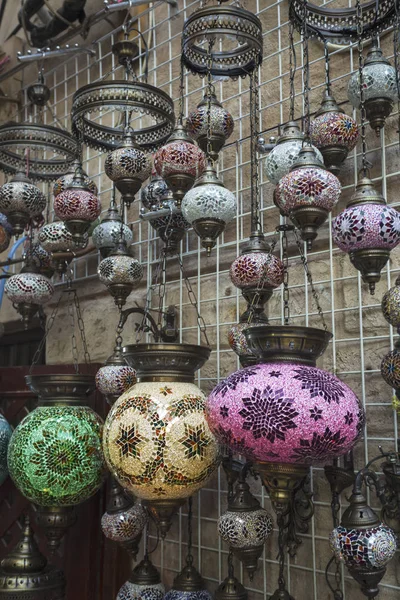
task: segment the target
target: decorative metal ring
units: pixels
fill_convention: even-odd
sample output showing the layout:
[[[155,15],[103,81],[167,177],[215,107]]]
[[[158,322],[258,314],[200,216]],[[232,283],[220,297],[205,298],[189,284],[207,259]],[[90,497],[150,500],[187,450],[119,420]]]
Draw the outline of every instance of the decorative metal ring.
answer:
[[[52,181],[57,179],[65,173],[77,154],[77,142],[70,133],[61,129],[52,126],[24,123],[9,122],[0,127],[0,170],[10,174],[15,174],[21,167],[25,168],[25,149],[30,148],[29,161],[29,175],[32,180],[39,181]]]
[[[333,9],[326,6],[317,6],[307,1],[307,18],[309,35],[336,44],[347,44],[357,39],[357,8],[343,8]],[[395,15],[395,0],[370,0],[362,4],[363,28],[363,38],[368,40],[372,35],[387,29],[393,22]],[[304,8],[303,0],[290,0],[289,16],[297,30],[301,31]]]
[[[232,38],[236,46],[230,49],[224,48],[212,51],[212,63],[211,72],[213,76],[227,76],[233,78],[244,77],[250,73],[262,63],[263,50],[262,24],[257,16],[241,7],[229,5],[219,5],[217,6],[206,6],[196,11],[186,20],[183,30],[183,58],[186,68],[193,73],[203,76],[207,74],[207,40],[212,34],[223,46],[228,44],[232,47]],[[216,46],[220,46],[219,42]]]
[[[149,116],[155,123],[132,132],[135,142],[142,150],[153,152],[166,143],[175,125],[174,107],[172,99],[163,91],[146,83],[135,81],[120,81],[116,80],[85,85],[74,93],[71,115],[72,121],[72,131],[78,137],[82,136],[84,141],[89,147],[105,152],[115,149],[123,140],[124,126],[116,127],[105,125],[90,117],[91,113],[108,112],[118,110],[122,112],[126,110],[141,113]]]

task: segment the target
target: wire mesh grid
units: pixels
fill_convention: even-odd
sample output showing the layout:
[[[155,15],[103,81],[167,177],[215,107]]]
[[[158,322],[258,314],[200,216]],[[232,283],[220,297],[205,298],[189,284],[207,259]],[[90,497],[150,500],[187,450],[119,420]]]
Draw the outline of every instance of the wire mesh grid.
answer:
[[[319,366],[334,372],[356,392],[368,411],[365,438],[356,448],[355,459],[358,467],[377,454],[379,444],[386,450],[395,449],[398,431],[396,414],[391,407],[392,390],[380,378],[380,360],[393,345],[393,332],[382,316],[379,303],[383,294],[392,284],[399,269],[398,250],[394,252],[372,297],[348,259],[331,242],[331,217],[321,230],[308,259],[329,327],[334,337]],[[201,313],[206,321],[213,350],[209,361],[197,375],[197,382],[206,394],[217,381],[240,366],[227,341],[227,333],[244,309],[244,303],[229,279],[229,266],[240,250],[240,244],[250,233],[249,96],[248,79],[215,82],[218,97],[234,117],[235,131],[219,157],[219,174],[228,188],[237,194],[238,215],[221,236],[211,258],[207,259],[191,229],[182,241],[182,254],[185,271],[196,292]],[[277,135],[289,117],[288,1],[248,0],[246,8],[259,15],[263,25],[264,59],[260,74],[261,129],[264,136]],[[331,526],[329,489],[321,468],[314,468],[312,474],[315,514],[294,560],[287,557],[286,584],[296,600],[319,600],[332,598],[325,581],[324,570],[330,555],[327,539]],[[137,25],[149,44],[150,56],[148,81],[166,92],[177,102],[179,91],[180,46],[183,22],[199,4],[179,0],[178,11],[161,2],[141,12]],[[119,28],[94,41],[97,59],[80,54],[45,69],[45,78],[52,92],[51,110],[44,113],[45,123],[69,127],[72,96],[79,87],[103,78],[122,78],[110,48],[121,33]],[[199,494],[194,504],[194,540],[196,561],[211,591],[227,575],[227,548],[217,536],[216,520],[226,507],[227,491],[223,473],[219,472]],[[398,206],[397,184],[399,180],[397,114],[395,110],[379,138],[368,130],[368,158],[374,166],[372,177],[391,205]],[[318,315],[293,238],[289,250],[292,323],[319,326]],[[177,260],[171,257],[168,261],[166,304],[175,304],[180,312],[180,341],[203,342]],[[183,508],[166,539],[153,554],[153,561],[161,566],[166,584],[170,583],[183,564],[186,540],[187,510]],[[159,242],[150,225],[139,218],[139,202],[135,202],[126,215],[133,231],[136,256],[147,269],[147,287],[153,283],[159,255]],[[268,598],[277,586],[276,531],[267,544],[257,572],[252,583],[236,562],[236,574],[241,577],[252,598]],[[333,47],[331,51],[331,77],[334,96],[347,112],[351,111],[346,92],[348,78],[357,65],[356,49]],[[84,168],[98,186],[103,210],[107,209],[111,191],[110,182],[104,174],[104,155],[96,151],[84,149]],[[265,177],[260,156],[262,218],[267,240],[280,239],[274,230],[281,218],[272,201],[273,187]],[[324,61],[322,44],[311,41],[311,110],[317,110],[324,88]],[[335,214],[343,209],[357,179],[357,148],[348,158],[341,174],[343,193]],[[185,77],[185,114],[194,109],[204,93],[204,81],[187,73]],[[381,600],[397,598],[400,590],[394,559],[381,586]],[[296,78],[296,117],[300,118],[303,106],[302,85],[303,70],[301,40],[296,36],[297,71]],[[98,257],[87,257],[74,261],[74,275],[77,280],[95,277]],[[268,304],[269,322],[283,322],[283,294],[277,289]],[[361,597],[361,591],[343,571],[345,600]],[[122,114],[115,111],[110,114],[98,113],[96,119],[116,125]],[[271,507],[268,497],[257,481],[251,487],[266,508]],[[390,31],[380,40],[386,56],[392,58],[393,48]],[[351,6],[351,2],[331,1],[331,7]],[[132,123],[134,128],[144,117],[136,115]],[[158,299],[153,297],[153,306],[157,309]],[[29,118],[27,103],[24,118]],[[138,75],[143,75],[140,61]],[[138,37],[141,53],[144,46]]]

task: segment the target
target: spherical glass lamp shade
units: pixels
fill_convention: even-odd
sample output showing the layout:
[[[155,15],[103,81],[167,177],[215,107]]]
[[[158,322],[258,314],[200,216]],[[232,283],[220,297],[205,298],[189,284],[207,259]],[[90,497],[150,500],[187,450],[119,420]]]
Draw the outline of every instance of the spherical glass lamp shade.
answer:
[[[279,287],[283,281],[284,273],[283,262],[269,252],[243,252],[240,256],[235,259],[230,268],[229,275],[234,286],[242,290],[255,287],[262,288],[268,287],[273,288]]]
[[[349,529],[340,525],[334,529],[330,536],[330,546],[337,558],[345,562],[346,566],[351,567],[362,567],[366,569],[382,568],[394,557],[397,546],[396,537],[392,529],[381,523],[374,527],[366,529]]]
[[[5,481],[8,475],[7,452],[8,447],[10,439],[12,434],[12,430],[9,424],[3,415],[0,414],[0,485]]]
[[[21,270],[19,274],[14,275],[7,279],[4,290],[7,297],[22,317],[25,328],[27,328],[32,318],[39,309],[39,307],[49,302],[54,294],[54,288],[52,283],[46,276],[36,272],[36,268],[33,264],[29,264]]]
[[[207,401],[207,419],[211,429],[221,443],[252,460],[307,465],[318,465],[344,454],[353,447],[359,436],[363,421],[363,410],[357,398],[350,388],[332,374],[316,367],[297,364],[269,363],[250,366],[233,373],[215,387]]]
[[[394,327],[400,327],[400,279],[396,279],[395,286],[391,287],[383,296],[381,306],[383,315],[388,322]]]
[[[209,354],[209,348],[182,344],[138,344],[123,348],[128,364],[136,368],[139,381],[119,398],[110,411],[106,420],[103,443],[105,457],[110,470],[119,483],[131,493],[145,501],[151,510],[158,511],[158,519],[162,534],[166,533],[170,524],[169,518],[163,517],[171,506],[170,514],[190,496],[203,486],[217,467],[219,458],[218,447],[205,418],[205,396],[194,383],[194,373],[205,361]],[[161,372],[164,380],[157,381]]]
[[[270,182],[276,185],[284,176],[288,174],[291,168],[298,158],[304,143],[304,135],[296,122],[289,122],[283,129],[282,135],[279,137],[275,146],[268,155],[265,160],[265,172]],[[319,163],[323,165],[323,158],[319,150],[314,147],[314,152]]]
[[[340,168],[349,153],[356,146],[359,136],[359,129],[355,120],[346,114],[337,104],[334,98],[327,93],[323,100],[320,108],[315,117],[310,123],[310,137],[311,141],[322,153],[327,169],[336,175],[340,172]]]
[[[0,212],[0,252],[4,252],[8,247],[10,243],[11,237],[13,230],[11,225],[8,221],[6,216]]]
[[[152,173],[152,177],[150,181],[146,186],[142,188],[141,193],[141,201],[144,207],[150,210],[158,209],[162,206],[163,202],[168,196],[169,189],[165,181],[154,172]]]
[[[375,285],[380,279],[381,271],[389,259],[390,251],[400,243],[400,216],[397,210],[386,205],[385,199],[375,189],[370,179],[364,177],[358,184],[355,192],[347,206],[332,222],[333,239],[340,249],[349,253],[351,262],[361,273],[364,281],[368,283],[372,294],[374,293]]]
[[[107,538],[118,543],[127,543],[140,535],[148,520],[146,510],[138,503],[125,510],[112,513],[107,512],[102,516],[101,523],[102,531]]]
[[[201,575],[193,565],[193,556],[187,556],[186,564],[181,571],[175,578],[172,587],[165,596],[165,599],[170,600],[212,600],[212,596],[205,588],[205,583]]]
[[[123,393],[136,383],[136,373],[134,369],[127,364],[123,355],[121,346],[117,345],[112,355],[107,360],[104,366],[100,368],[96,375],[96,388],[106,397],[108,404],[113,404],[118,398]]]
[[[100,224],[95,227],[92,234],[92,239],[93,243],[100,252],[103,258],[107,257],[117,246],[121,238],[129,247],[133,239],[133,235],[131,229],[123,223],[121,217],[116,209],[111,206],[108,210],[107,215],[102,220]]]
[[[274,197],[274,201],[283,216],[289,216],[294,225],[300,229],[302,239],[308,243],[309,247],[317,235],[318,228],[323,224],[339,199],[341,191],[341,186],[337,177],[327,170],[316,161],[313,149],[309,146],[305,146],[300,152],[298,159],[293,165],[291,171],[281,179],[277,186],[277,193]]]
[[[123,200],[129,205],[134,199],[135,194],[140,189],[143,182],[150,176],[152,167],[151,163],[143,151],[134,145],[132,136],[129,133],[124,136],[124,140],[121,146],[108,155],[105,162],[105,170],[106,174],[115,184],[118,190],[121,192]]]
[[[211,134],[209,139],[208,134],[208,106],[209,102],[207,93],[199,104],[196,110],[189,114],[186,123],[186,128],[190,136],[196,141],[203,152],[207,152],[208,148],[208,142],[210,142],[211,149],[210,156],[214,161],[218,159],[218,154],[227,140],[232,134],[234,127],[234,123],[232,115],[227,111],[217,99],[214,88],[210,97],[210,116]]]
[[[60,252],[64,253],[69,251],[74,252],[83,246],[78,246],[73,239],[71,232],[70,232],[62,221],[56,221],[58,222],[49,223],[43,226],[38,233],[38,240],[41,245],[47,252],[52,253]],[[85,242],[83,247],[87,245],[88,241],[88,237],[85,233]]]
[[[9,182],[0,187],[0,212],[6,216],[12,228],[14,235],[18,235],[22,233],[32,217],[36,217],[46,208],[46,198],[39,188],[32,183],[28,177],[21,173],[17,173]]]
[[[129,580],[123,584],[118,593],[116,600],[163,600],[165,594],[165,590],[164,586],[161,582],[159,573],[147,556],[133,569],[133,572]]]
[[[364,63],[363,74],[363,85],[366,115],[367,119],[370,123],[371,127],[379,134],[380,130],[384,125],[386,119],[392,111],[394,102],[397,102],[398,96],[398,92],[395,69],[383,55],[382,51],[374,42],[368,53]],[[354,108],[360,108],[361,100],[359,74],[357,70],[350,78],[348,86],[348,95],[350,102]]]
[[[84,186],[92,193],[97,196],[98,190],[96,185],[93,180],[90,179],[85,172],[82,171],[82,166],[80,160],[75,160],[72,164],[70,169],[61,177],[54,183],[53,188],[53,194],[55,198],[56,196],[70,187],[77,172],[82,172]]]
[[[177,590],[172,588],[172,589],[168,591],[164,597],[164,600],[212,600],[212,596],[207,590],[185,591]]]
[[[206,165],[206,159],[205,155],[193,142],[182,125],[178,125],[169,139],[168,143],[157,151],[154,156],[154,166],[158,175],[165,180],[169,188],[173,193],[176,202],[179,208],[185,193],[189,191],[198,177],[204,172]]]
[[[396,393],[400,388],[400,352],[398,346],[394,349],[386,354],[382,360],[381,365],[381,374],[386,383],[396,390]]]
[[[182,215],[193,227],[195,231],[202,241],[202,246],[207,250],[208,256],[215,243],[217,238],[225,228],[226,224],[233,220],[236,215],[237,207],[237,203],[235,195],[224,187],[221,181],[219,180],[213,167],[207,166],[205,172],[196,182],[193,188],[186,193],[182,201]]]
[[[99,199],[91,192],[87,190],[76,188],[67,188],[65,191],[60,193],[54,200],[54,209],[58,218],[63,220],[68,228],[69,221],[80,220],[87,222],[89,227],[91,222],[95,220],[101,213],[101,204]]]
[[[122,307],[126,302],[127,297],[138,284],[142,278],[143,274],[143,268],[139,261],[128,254],[125,243],[120,242],[117,249],[106,258],[101,261],[98,268],[98,275],[101,282],[106,286],[113,297],[117,306]]]
[[[91,376],[73,375],[54,375],[50,376],[30,376],[27,381],[33,391],[39,394],[39,406],[22,420],[14,431],[8,449],[8,462],[10,475],[18,489],[30,501],[41,506],[64,507],[79,504],[93,495],[102,485],[105,472],[105,467],[101,447],[101,439],[103,423],[99,416],[90,408],[84,405],[88,391],[92,391],[94,387],[94,380]]]
[[[245,335],[245,331],[253,326],[259,325],[259,322],[249,323],[245,321],[234,325],[229,329],[228,334],[228,342],[232,350],[238,355],[241,360],[242,366],[248,366],[245,363],[246,360],[250,361],[248,364],[256,362],[256,358],[250,349]]]

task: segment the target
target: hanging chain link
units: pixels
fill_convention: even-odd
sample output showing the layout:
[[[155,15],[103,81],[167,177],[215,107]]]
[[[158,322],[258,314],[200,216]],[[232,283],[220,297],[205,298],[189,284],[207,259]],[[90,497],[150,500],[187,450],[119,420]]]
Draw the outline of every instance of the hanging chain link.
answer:
[[[325,331],[328,331],[328,329],[320,302],[318,293],[315,288],[312,277],[309,267],[308,262],[304,254],[303,249],[303,244],[299,237],[298,233],[296,229],[293,230],[295,239],[299,252],[300,256],[308,282],[311,288],[312,293],[316,306],[318,313]]]
[[[79,362],[77,345],[75,333],[75,326],[74,309],[71,284],[71,280],[68,278],[68,286],[67,290],[63,290],[68,294],[67,300],[68,304],[67,305],[68,314],[70,319],[70,325],[72,333],[71,340],[71,345],[73,361],[74,369],[77,374],[79,372],[78,363]]]
[[[362,9],[361,0],[356,0],[357,26],[358,52],[359,88],[360,86],[360,102],[361,124],[362,159],[362,169],[364,177],[368,176],[369,164],[366,157],[367,150],[366,147],[366,112],[365,103],[364,80],[364,68],[363,45],[363,30]]]
[[[185,93],[184,86],[184,64],[183,57],[184,53],[183,40],[183,35],[182,37],[181,52],[180,69],[179,92],[179,105],[178,120],[178,124],[182,125],[184,116],[184,91]]]
[[[258,282],[256,290],[256,294],[254,295],[250,304],[248,307],[249,311],[247,322],[249,324],[253,322],[254,318],[255,307],[257,306],[260,300],[261,294],[268,276],[268,269],[270,262],[272,253],[273,253],[276,244],[276,240],[274,238],[271,242],[263,268],[261,277]]]
[[[78,326],[81,338],[83,348],[84,352],[84,359],[86,364],[90,364],[91,360],[89,352],[86,338],[84,322],[82,317],[80,304],[78,294],[75,288],[73,297],[77,318]]]
[[[257,150],[259,127],[259,96],[258,73],[257,67],[249,76],[250,81],[249,90],[249,100],[250,106],[249,110],[250,120],[250,190],[251,212],[251,230],[255,231],[261,227],[260,218],[259,187],[259,170]]]
[[[209,164],[213,164],[213,161],[211,157],[212,148],[211,139],[212,132],[211,123],[211,105],[213,88],[212,79],[212,74],[211,72],[213,59],[212,54],[212,49],[215,43],[215,39],[210,36],[208,44],[207,57],[207,146],[206,153]]]
[[[67,289],[63,291],[68,295],[67,301],[68,303],[68,313],[70,317],[72,333],[71,339],[73,362],[76,373],[79,373],[79,354],[77,345],[77,341],[75,333],[75,317],[74,310],[76,314],[78,327],[84,353],[84,359],[86,364],[89,364],[91,361],[86,339],[84,322],[83,322],[79,300],[76,289],[72,287],[72,274],[71,272],[67,279]]]
[[[287,325],[289,324],[290,316],[289,295],[290,297],[289,284],[288,252],[288,240],[287,231],[294,231],[294,226],[286,223],[284,223],[276,228],[277,232],[281,233],[281,249],[282,261],[284,270],[283,285],[283,301],[284,305],[283,309],[284,317],[284,324]]]
[[[178,253],[178,260],[181,272],[184,280],[185,286],[187,290],[189,300],[191,304],[196,310],[197,320],[199,330],[204,336],[204,338],[208,346],[211,346],[207,334],[207,330],[205,322],[199,310],[197,298],[191,285],[189,278],[186,276],[183,264],[181,255]]]
[[[47,337],[53,326],[55,318],[57,315],[61,301],[62,295],[62,291],[59,296],[58,300],[51,314],[46,323],[45,332],[43,336],[33,357],[29,372],[29,374],[32,374],[33,368],[38,362],[45,346],[46,341]]]
[[[399,5],[397,0],[394,2],[395,8],[395,15],[393,31],[393,41],[394,61],[396,76],[396,82],[398,94],[398,125],[399,145],[400,143],[400,76],[399,67],[400,69],[399,60],[399,42],[400,24]]]
[[[304,141],[309,143],[310,139],[310,84],[309,77],[310,79],[309,56],[309,42],[307,22],[308,14],[308,9],[307,0],[303,0],[302,32],[303,44],[303,66],[304,88],[304,132],[305,136]]]
[[[188,565],[192,565],[193,561],[192,548],[192,529],[193,507],[193,498],[189,496],[188,503],[188,541],[187,556],[186,561]]]
[[[326,39],[324,39],[324,44],[325,66],[325,75],[326,91],[328,95],[331,95],[331,89],[330,68],[330,55],[328,47],[328,43]]]
[[[161,260],[161,266],[159,282],[158,288],[159,292],[159,299],[158,320],[157,324],[159,331],[162,326],[162,317],[164,310],[164,304],[166,292],[166,254],[162,251]]]
[[[293,22],[289,19],[289,67],[290,89],[290,121],[294,121],[295,115],[295,78],[297,67],[297,60],[294,42],[294,26]]]

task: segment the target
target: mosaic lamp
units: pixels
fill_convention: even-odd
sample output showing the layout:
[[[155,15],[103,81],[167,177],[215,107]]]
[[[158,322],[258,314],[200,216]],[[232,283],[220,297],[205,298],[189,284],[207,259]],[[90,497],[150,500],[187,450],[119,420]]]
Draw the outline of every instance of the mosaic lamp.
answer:
[[[38,231],[38,240],[42,248],[51,254],[51,262],[56,272],[60,275],[65,273],[74,256],[74,252],[86,246],[88,242],[88,237],[87,233],[84,234],[83,239],[78,245],[74,240],[70,231],[62,221],[56,221],[45,225]]]
[[[228,340],[231,347],[239,357],[242,366],[256,363],[257,359],[248,347],[245,332],[247,328],[261,322],[269,322],[264,311],[264,306],[271,296],[274,289],[281,285],[284,275],[283,263],[271,253],[271,249],[260,229],[252,232],[248,241],[243,247],[240,255],[235,259],[230,268],[230,277],[233,285],[241,290],[243,296],[247,303],[247,308],[240,318],[240,322],[232,326],[228,333]]]
[[[309,250],[313,240],[317,237],[318,229],[326,220],[329,214],[337,203],[341,192],[341,186],[337,177],[323,167],[316,158],[313,148],[309,145],[305,145],[300,152],[298,158],[292,166],[290,172],[281,179],[276,188],[274,196],[274,201],[283,216],[289,217],[295,226],[300,230],[302,239],[307,242]]]
[[[384,318],[394,327],[399,328],[400,326],[400,276],[396,278],[395,285],[388,290],[383,296],[381,306]]]
[[[178,124],[169,138],[168,143],[159,149],[154,156],[154,166],[158,175],[165,180],[169,188],[172,192],[178,208],[179,208],[183,198],[193,185],[196,179],[204,172],[206,165],[206,158],[204,153],[195,145],[182,124]]]
[[[208,257],[212,249],[216,245],[216,240],[224,230],[227,224],[236,217],[237,204],[235,195],[224,187],[222,183],[219,179],[213,166],[209,163],[204,172],[196,181],[193,187],[185,195],[182,201],[182,215],[192,226],[201,241],[202,246],[206,249]]]
[[[169,189],[165,181],[159,176],[155,170],[153,170],[150,181],[147,185],[142,188],[141,193],[141,200],[142,204],[146,209],[151,210],[155,210],[162,207],[164,201],[167,195],[168,195]]]
[[[20,538],[16,546],[0,563],[0,600],[64,600],[66,583],[63,572],[57,568],[48,564],[46,559],[41,553],[36,543],[31,525],[28,517],[25,516]]]
[[[336,557],[344,562],[351,576],[360,584],[362,593],[369,598],[375,598],[379,593],[378,585],[386,571],[386,566],[396,553],[397,545],[395,533],[388,526],[381,522],[378,516],[367,503],[365,498],[361,491],[355,488],[349,500],[349,505],[343,514],[340,525],[333,530],[330,536],[330,546]]]
[[[108,403],[111,405],[126,391],[136,383],[136,373],[134,369],[128,365],[122,352],[121,342],[118,340],[113,352],[110,357],[106,360],[104,366],[100,368],[96,375],[96,386],[100,393],[104,395]]]
[[[243,476],[241,476],[235,490],[235,494],[233,498],[229,500],[227,511],[222,514],[218,521],[218,531],[223,540],[228,543],[234,555],[241,560],[247,571],[251,581],[257,568],[258,560],[263,551],[265,543],[272,531],[272,519],[266,510],[261,507],[257,499],[250,493],[250,489]]]
[[[50,301],[54,293],[54,289],[53,285],[49,279],[38,271],[31,258],[27,258],[24,266],[19,274],[13,275],[7,279],[4,290],[7,297],[21,316],[25,327],[27,329],[32,318],[38,312],[39,308]]]
[[[393,349],[383,357],[381,364],[381,374],[383,378],[395,391],[398,399],[400,394],[400,339],[399,337]],[[381,305],[383,314],[385,318],[392,326],[397,328],[398,334],[400,331],[400,279],[398,276],[394,286],[389,289],[383,296]]]
[[[272,501],[276,503],[289,502],[292,487],[307,475],[309,465],[318,465],[343,454],[353,447],[360,435],[364,421],[363,409],[353,391],[334,375],[316,367],[316,359],[323,354],[332,336],[329,332],[314,328],[293,326],[275,326],[262,324],[247,329],[245,333],[250,349],[264,363],[249,366],[239,370],[220,382],[211,393],[207,401],[207,418],[210,428],[221,444],[253,461],[269,491]]]
[[[128,252],[125,242],[120,239],[117,248],[106,258],[101,261],[98,267],[98,275],[100,280],[107,288],[110,293],[114,298],[115,304],[120,308],[125,304],[128,297],[141,280],[143,275],[143,268],[139,261],[131,256]]]
[[[11,427],[5,418],[0,412],[0,485],[5,481],[8,475],[7,452],[9,442],[11,437],[12,431]]]
[[[31,219],[42,213],[46,206],[46,199],[44,195],[37,186],[33,184],[31,180],[19,171],[11,180],[0,187],[0,212],[6,216],[10,225],[11,225],[13,234],[18,237],[24,230],[29,223]]]
[[[398,211],[388,206],[384,198],[375,188],[371,180],[367,177],[363,177],[356,186],[355,192],[346,207],[332,222],[333,239],[340,249],[348,254],[353,265],[361,274],[363,281],[369,285],[370,293],[374,294],[375,284],[381,279],[381,271],[389,259],[391,250],[400,243],[400,217]]]
[[[187,498],[204,486],[219,464],[218,446],[205,418],[205,396],[194,383],[194,374],[209,359],[210,347],[173,343],[141,343],[133,345],[125,346],[123,350],[128,364],[136,370],[137,383],[122,395],[112,407],[106,419],[103,441],[104,455],[110,471],[124,489],[140,498],[157,522],[163,538],[170,527],[172,516]]]
[[[378,47],[377,42],[374,40],[365,60],[363,68],[363,85],[366,115],[367,119],[372,127],[378,135],[392,111],[394,103],[398,101],[398,91],[395,68],[390,63],[383,55],[381,48]],[[359,109],[361,105],[360,80],[359,72],[357,71],[351,76],[348,86],[348,94],[349,100],[353,107]]]
[[[282,134],[278,139],[276,144],[265,159],[265,172],[270,182],[276,185],[284,176],[288,174],[294,163],[298,160],[299,154],[304,144],[304,135],[301,131],[299,125],[293,121],[289,121],[283,128]],[[317,159],[322,166],[323,164],[323,158],[319,150],[314,147],[314,151]]]
[[[159,237],[164,243],[164,252],[169,255],[173,255],[177,253],[179,249],[179,245],[184,236],[185,232],[190,228],[190,224],[184,217],[181,210],[177,208],[171,191],[168,191],[163,203],[165,209],[155,210],[151,219],[149,211],[145,218],[149,218],[151,226],[156,230]]]
[[[123,584],[118,593],[116,600],[163,600],[165,594],[165,590],[164,586],[161,582],[160,574],[149,558],[147,553],[144,558],[133,570],[130,579]]]
[[[127,225],[122,222],[122,218],[117,209],[114,203],[112,203],[109,208],[106,214],[102,219],[99,225],[96,226],[92,234],[92,239],[93,243],[100,252],[102,258],[106,258],[117,246],[121,237],[128,247],[134,238],[131,230]]]
[[[116,542],[128,552],[135,561],[136,559],[143,530],[148,521],[147,512],[139,503],[135,504],[132,499],[128,498],[123,489],[114,478],[112,478],[110,492],[108,500],[106,512],[102,515],[101,524],[103,534],[109,539]]]
[[[135,195],[140,189],[143,182],[151,175],[151,164],[145,153],[135,145],[133,138],[133,133],[129,128],[125,133],[122,144],[107,156],[105,163],[105,170],[106,174],[115,184],[116,188],[120,191],[123,201],[129,206],[134,200]]]
[[[0,253],[6,251],[10,243],[12,232],[13,234],[13,229],[11,225],[8,221],[6,216],[0,212]]]
[[[51,552],[56,550],[64,534],[65,530],[75,519],[73,507],[83,502],[96,493],[103,483],[105,468],[101,446],[101,439],[103,423],[99,416],[87,405],[87,396],[95,390],[94,376],[74,374],[34,375],[26,376],[27,385],[39,400],[37,408],[27,415],[13,432],[8,449],[8,463],[10,475],[19,491],[31,502],[38,505],[37,522],[45,528]]]
[[[334,174],[338,175],[341,167],[349,152],[355,148],[359,137],[359,129],[355,120],[346,114],[337,104],[333,96],[326,92],[320,107],[315,117],[310,123],[310,138],[312,143],[321,151],[325,164],[326,168]]]
[[[97,197],[98,190],[96,185],[93,180],[91,180],[83,170],[81,161],[79,159],[75,159],[71,164],[67,172],[56,181],[53,186],[53,193],[54,197],[63,192],[71,185],[75,176],[77,172],[81,172],[84,182],[84,186]]]
[[[57,195],[54,200],[54,210],[57,217],[64,222],[68,230],[69,230],[76,245],[81,247],[85,245],[87,240],[86,235],[90,227],[91,223],[97,219],[101,212],[101,204],[99,198],[86,186],[85,179],[81,170],[77,170],[69,187]]]
[[[203,152],[207,154],[208,148],[208,142],[210,141],[209,155],[212,160],[216,161],[220,152],[226,141],[232,135],[234,128],[234,123],[232,115],[227,111],[217,99],[214,86],[211,86],[210,93],[210,110],[211,132],[210,139],[208,136],[208,104],[209,102],[208,91],[204,96],[203,100],[199,103],[195,111],[189,114],[186,123],[186,128],[190,136],[196,141]]]

